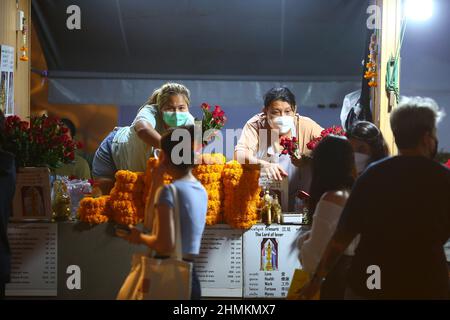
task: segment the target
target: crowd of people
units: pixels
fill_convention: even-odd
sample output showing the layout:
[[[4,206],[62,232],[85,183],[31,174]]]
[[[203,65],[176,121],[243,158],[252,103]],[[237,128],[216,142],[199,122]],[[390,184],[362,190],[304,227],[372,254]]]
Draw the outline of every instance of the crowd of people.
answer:
[[[366,143],[373,146],[368,158],[374,160],[356,180],[352,179],[349,168],[356,167],[354,162],[359,157],[351,157],[351,148],[348,142],[335,137],[326,138],[319,144],[313,159],[315,169],[328,160],[331,151],[339,160],[335,171],[323,170],[314,174],[319,176],[316,199],[321,196],[315,207],[312,230],[299,240],[301,260],[312,279],[299,293],[299,298],[311,298],[320,290],[323,299],[449,299],[449,276],[444,247],[450,236],[450,170],[435,161],[438,145],[436,128],[442,114],[433,100],[420,98],[405,98],[391,114],[390,123],[399,152],[398,156],[384,157],[386,149],[383,145],[381,133],[374,135]],[[349,135],[351,145],[358,148],[359,144],[351,143],[351,139],[360,139],[359,133],[371,130],[358,130],[358,123]],[[376,135],[380,141],[373,142]]]
[[[235,149],[235,158],[240,161],[260,164],[263,173],[276,180],[289,179],[289,209],[293,210],[298,190],[308,191],[311,197],[307,207],[312,213],[312,228],[298,237],[299,259],[302,267],[310,276],[310,280],[297,295],[298,298],[311,298],[320,290],[321,299],[386,299],[449,298],[449,281],[447,263],[443,247],[450,237],[450,170],[434,161],[438,146],[436,129],[442,113],[433,100],[425,98],[404,98],[391,114],[391,126],[399,154],[391,157],[381,131],[371,122],[358,121],[346,133],[346,137],[331,135],[323,139],[312,152],[305,145],[320,136],[323,128],[313,120],[299,114],[295,96],[287,87],[271,88],[264,96],[262,111],[247,121]],[[194,164],[193,131],[194,117],[189,113],[190,93],[185,86],[175,83],[168,83],[156,90],[141,108],[130,126],[113,129],[101,143],[95,154],[92,166],[92,174],[106,194],[114,186],[114,175],[117,170],[145,171],[147,159],[158,151],[159,164],[152,174],[152,190],[147,207],[152,207],[153,233],[146,233],[131,225],[129,234],[123,235],[124,239],[134,244],[143,244],[156,251],[161,258],[168,257],[175,247],[174,209],[179,208],[181,228],[183,259],[194,263],[200,249],[207,208],[207,192],[191,173]],[[6,232],[14,188],[15,169],[13,156],[2,151],[0,134],[0,186],[9,192],[0,192],[0,295],[4,295],[4,284],[8,281],[10,252]],[[191,147],[181,162],[172,160],[171,154],[179,142],[173,135],[175,128],[189,131]],[[282,154],[281,138],[298,138],[301,153],[312,157],[312,161],[299,165],[298,159]],[[174,179],[172,186],[178,191],[178,204],[174,199],[169,187],[163,185],[163,173],[169,173]],[[192,299],[200,299],[201,291],[197,275],[192,273]]]

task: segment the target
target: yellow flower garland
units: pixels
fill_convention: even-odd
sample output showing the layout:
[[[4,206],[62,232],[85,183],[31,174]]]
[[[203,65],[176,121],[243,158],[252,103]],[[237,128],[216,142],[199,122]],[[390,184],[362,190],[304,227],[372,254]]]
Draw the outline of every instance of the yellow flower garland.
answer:
[[[103,223],[108,221],[110,213],[109,210],[109,196],[103,196],[98,198],[86,197],[81,200],[79,204],[78,211],[77,211],[80,221],[86,222],[90,224],[98,224]]]
[[[143,201],[144,183],[145,178],[144,173],[137,172],[139,173],[123,170],[119,170],[116,174],[116,180],[115,185],[110,194],[110,205],[112,213],[112,218],[116,223],[127,225],[131,224],[134,225],[142,221],[144,217],[144,205]]]
[[[261,190],[259,184],[260,167],[257,165],[242,165],[235,161],[231,161],[225,165],[223,181],[225,197],[224,204],[224,214],[225,222],[235,228],[244,229],[249,229],[259,221],[258,209],[260,202],[260,194]]]
[[[220,154],[201,154],[198,159],[201,164],[197,165],[193,170],[193,175],[201,182],[208,194],[208,206],[206,218],[206,224],[211,225],[221,223],[223,219],[222,211],[223,207],[222,203],[223,197],[223,188],[222,177],[224,166],[226,159],[224,155]]]
[[[208,225],[216,224],[224,221],[236,228],[247,229],[259,221],[258,207],[260,200],[260,189],[258,184],[259,174],[259,166],[251,165],[242,165],[235,161],[225,164],[225,157],[220,154],[204,154],[199,157],[201,163],[193,169],[193,173],[206,189],[208,196],[208,209],[206,219]],[[121,170],[116,173],[116,183],[109,197],[95,198],[84,198],[80,204],[80,219],[92,223],[99,223],[106,222],[109,216],[118,223],[127,225],[137,223],[143,220],[145,200],[150,192],[149,188],[152,171],[156,167],[158,159],[150,158],[147,163],[147,168],[145,174]],[[170,184],[173,179],[169,175],[165,175],[164,184]],[[103,213],[110,211],[107,215]]]

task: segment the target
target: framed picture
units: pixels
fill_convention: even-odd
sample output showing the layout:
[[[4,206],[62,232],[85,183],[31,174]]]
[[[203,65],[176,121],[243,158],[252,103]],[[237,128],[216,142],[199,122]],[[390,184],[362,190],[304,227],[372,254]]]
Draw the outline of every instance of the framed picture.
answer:
[[[16,180],[16,190],[13,203],[13,215],[11,218],[12,221],[22,221],[51,220],[52,216],[51,204],[50,181],[49,169],[44,167],[37,167],[29,168],[19,168]]]

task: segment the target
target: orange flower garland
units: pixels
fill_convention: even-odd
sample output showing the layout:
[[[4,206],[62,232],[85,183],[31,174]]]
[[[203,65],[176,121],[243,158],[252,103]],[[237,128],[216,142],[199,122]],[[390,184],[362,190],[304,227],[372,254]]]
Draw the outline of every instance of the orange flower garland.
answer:
[[[207,191],[208,197],[208,209],[206,218],[206,222],[209,226],[224,221],[235,228],[244,229],[248,229],[253,225],[259,221],[259,215],[257,210],[260,200],[260,193],[259,180],[260,168],[256,165],[242,165],[235,161],[225,164],[226,159],[224,155],[220,154],[201,154],[199,160],[200,164],[193,169],[193,175],[200,181]],[[144,180],[145,184],[143,195],[144,200],[148,197],[152,172],[159,161],[154,158],[150,158],[147,163],[147,167]],[[123,185],[119,186],[115,185],[114,192],[125,192],[131,188]],[[164,180],[164,184],[170,184],[173,179],[169,175],[165,175]],[[122,205],[124,211],[133,211],[133,208],[127,207],[124,202]],[[134,199],[133,192],[127,196]],[[123,181],[130,183],[130,178]]]
[[[98,198],[86,197],[81,200],[79,204],[78,210],[78,214],[80,221],[86,222],[90,224],[100,224],[108,221],[110,213],[109,208],[109,196],[103,196]]]
[[[242,229],[249,229],[259,221],[258,209],[260,202],[260,194],[261,190],[259,184],[260,167],[257,165],[242,165],[235,161],[231,161],[224,166],[223,181],[225,197],[224,206],[224,218],[226,223],[235,228]]]
[[[112,213],[112,217],[114,221],[120,224],[128,225],[130,224],[134,225],[144,220],[144,205],[143,201],[144,183],[144,174],[139,172],[137,173],[124,170],[119,170],[115,176],[116,180],[115,185],[110,194],[110,205]]]
[[[208,196],[208,205],[206,223],[210,225],[225,222],[234,228],[243,229],[249,229],[259,221],[258,209],[260,202],[260,191],[259,182],[260,168],[256,165],[241,165],[236,160],[225,164],[225,157],[220,154],[202,154],[200,158],[200,164],[193,169],[193,173],[206,189]],[[105,196],[98,198],[87,197],[81,200],[78,212],[80,220],[93,224],[107,222],[110,216],[115,222],[126,225],[135,224],[144,220],[145,200],[150,192],[150,181],[153,169],[156,167],[158,160],[154,158],[149,158],[145,174],[121,170],[116,173],[116,183],[109,196]],[[169,175],[165,175],[164,180],[165,185],[171,183],[173,179]]]
[[[224,196],[223,192],[222,175],[226,158],[221,154],[202,154],[198,160],[201,164],[197,165],[193,170],[193,174],[202,184],[206,190],[208,195],[208,205],[206,219],[206,225],[213,225],[222,222],[222,203]]]
[[[368,56],[369,60],[366,64],[367,71],[365,72],[364,77],[368,82],[369,87],[376,87],[378,86],[377,79],[378,74],[377,71],[377,66],[376,59],[377,61],[376,39],[376,35],[375,33],[371,35],[371,38],[369,46],[370,53]]]

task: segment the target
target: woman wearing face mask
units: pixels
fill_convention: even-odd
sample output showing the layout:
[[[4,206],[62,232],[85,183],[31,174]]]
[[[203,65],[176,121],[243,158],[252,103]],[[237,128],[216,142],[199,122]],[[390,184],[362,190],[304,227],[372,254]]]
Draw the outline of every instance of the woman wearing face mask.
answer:
[[[381,132],[373,123],[365,121],[361,121],[356,123],[355,123],[347,133],[347,137],[352,145],[354,152],[357,174],[360,175],[370,163],[377,161],[389,156],[389,150]]]
[[[264,96],[264,105],[263,112],[256,115],[249,120],[244,127],[241,136],[235,149],[235,158],[240,162],[253,163],[257,163],[261,165],[263,171],[269,176],[276,180],[281,180],[287,176],[289,180],[289,210],[294,210],[295,195],[299,189],[308,191],[309,187],[309,182],[305,175],[300,172],[306,168],[299,168],[293,165],[288,155],[281,155],[282,149],[279,142],[282,137],[298,137],[300,152],[306,154],[310,153],[306,146],[308,142],[320,135],[323,128],[311,119],[306,117],[300,116],[296,111],[297,107],[294,94],[287,88],[283,87],[270,89]]]
[[[116,128],[105,138],[96,152],[93,162],[92,174],[100,184],[100,186],[103,192],[109,192],[114,183],[115,172],[122,169],[138,172],[145,171],[148,158],[152,155],[155,148],[159,148],[161,136],[168,128],[194,124],[194,117],[189,113],[190,93],[188,89],[183,85],[175,83],[166,83],[160,88],[155,90],[150,98],[139,110],[136,117],[130,126],[120,128]]]
[[[355,179],[354,174],[354,154],[351,144],[343,137],[330,135],[322,140],[313,151],[312,170],[311,198],[308,204],[308,208],[313,214],[311,230],[304,233],[298,238],[297,243],[299,250],[299,257],[303,270],[313,275],[324,251],[335,230],[349,195]],[[322,284],[321,291],[321,299],[326,300],[330,299],[337,300],[343,299],[346,285],[347,272],[359,240],[357,239],[349,247]]]

